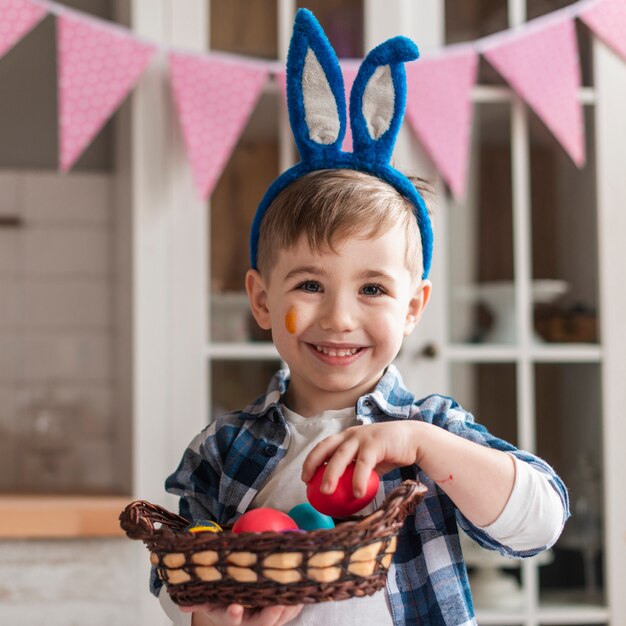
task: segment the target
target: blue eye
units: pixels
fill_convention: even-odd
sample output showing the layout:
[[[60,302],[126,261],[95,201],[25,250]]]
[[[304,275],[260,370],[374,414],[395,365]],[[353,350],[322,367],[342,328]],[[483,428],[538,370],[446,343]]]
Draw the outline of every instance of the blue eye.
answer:
[[[364,295],[369,296],[378,296],[382,295],[386,293],[382,286],[378,284],[368,284],[363,286],[361,291]]]
[[[297,289],[299,289],[309,293],[316,293],[321,291],[321,286],[319,282],[312,280],[304,281],[297,286]]]

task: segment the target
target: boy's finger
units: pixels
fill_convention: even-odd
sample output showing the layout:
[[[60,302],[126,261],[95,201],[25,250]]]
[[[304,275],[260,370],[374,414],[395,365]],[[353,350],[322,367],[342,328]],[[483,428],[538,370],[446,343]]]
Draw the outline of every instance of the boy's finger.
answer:
[[[332,456],[328,461],[323,477],[320,489],[322,493],[329,494],[333,493],[337,486],[338,481],[345,471],[347,467],[354,459],[358,452],[358,442],[353,439],[345,442],[338,447]]]
[[[372,454],[361,449],[356,460],[353,478],[353,493],[356,498],[360,498],[364,496],[366,491],[368,482],[372,471],[376,466],[376,459]]]
[[[227,607],[226,611],[226,615],[229,621],[229,626],[239,626],[242,622],[245,610],[243,606],[239,604],[232,604]]]
[[[303,605],[292,605],[286,607],[284,612],[277,626],[281,626],[287,623],[299,615],[303,608]]]
[[[276,626],[280,621],[286,607],[282,605],[276,605],[264,608],[250,617],[245,623],[245,626]]]

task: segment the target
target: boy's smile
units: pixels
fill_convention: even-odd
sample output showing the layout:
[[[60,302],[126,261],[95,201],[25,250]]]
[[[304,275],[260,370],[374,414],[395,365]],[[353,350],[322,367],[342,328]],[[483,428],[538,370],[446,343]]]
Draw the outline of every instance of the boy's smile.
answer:
[[[396,225],[378,237],[369,239],[349,239],[337,245],[335,251],[314,252],[303,235],[291,248],[281,250],[267,282],[256,270],[250,270],[245,280],[254,316],[262,328],[271,328],[273,339],[278,351],[290,368],[291,380],[287,396],[291,409],[303,415],[314,415],[324,410],[352,406],[360,396],[372,390],[401,347],[403,337],[411,333],[429,297],[431,283],[414,279],[405,262],[405,235],[401,225]]]

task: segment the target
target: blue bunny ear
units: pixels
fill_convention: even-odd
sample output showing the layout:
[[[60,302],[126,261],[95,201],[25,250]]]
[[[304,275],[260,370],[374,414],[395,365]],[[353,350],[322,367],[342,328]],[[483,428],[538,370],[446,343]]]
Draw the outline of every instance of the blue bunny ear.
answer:
[[[287,60],[287,96],[290,122],[298,150],[303,161],[316,161],[320,158],[324,158],[330,153],[337,154],[340,150],[346,130],[346,105],[343,78],[337,57],[319,23],[309,10],[301,9],[297,12]]]
[[[419,58],[418,47],[408,38],[399,36],[388,40],[373,49],[363,61],[353,85],[350,98],[350,114],[355,158],[365,162],[381,164],[387,164],[390,160],[395,142],[404,114],[406,102],[406,76],[403,63]]]

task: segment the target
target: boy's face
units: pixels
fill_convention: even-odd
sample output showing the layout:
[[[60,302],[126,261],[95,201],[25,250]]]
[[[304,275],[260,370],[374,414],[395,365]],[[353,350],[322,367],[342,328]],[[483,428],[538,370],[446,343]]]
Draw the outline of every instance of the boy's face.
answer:
[[[329,250],[321,253],[312,252],[304,234],[292,248],[281,250],[267,282],[256,270],[250,270],[246,278],[246,285],[253,314],[261,327],[272,330],[273,340],[280,355],[289,366],[291,373],[288,400],[292,409],[304,415],[316,414],[325,409],[342,408],[353,405],[358,397],[374,388],[387,366],[398,353],[404,337],[412,332],[429,298],[431,285],[428,281],[415,281],[405,264],[405,235],[402,225],[397,225],[375,239],[350,239],[337,246],[337,254]]]

